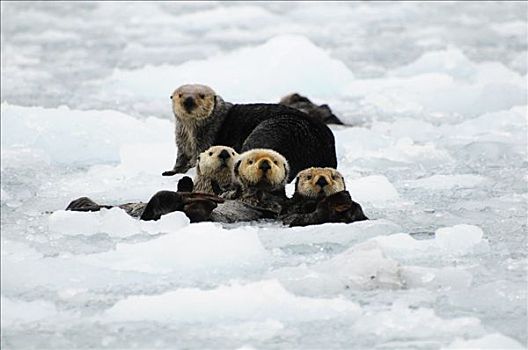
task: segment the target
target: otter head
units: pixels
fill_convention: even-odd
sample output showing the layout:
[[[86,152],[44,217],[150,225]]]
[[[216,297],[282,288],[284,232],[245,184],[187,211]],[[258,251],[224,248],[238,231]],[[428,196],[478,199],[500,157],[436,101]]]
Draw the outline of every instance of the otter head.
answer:
[[[267,190],[275,190],[285,186],[288,178],[289,170],[289,166],[287,160],[279,153],[269,149],[255,149],[242,153],[239,157],[234,168],[234,176],[243,186]]]
[[[197,84],[187,84],[179,87],[174,91],[170,98],[172,99],[172,106],[175,117],[185,122],[194,122],[208,118],[213,112],[215,105],[215,92],[208,86]]]
[[[228,185],[231,181],[232,172],[234,164],[234,159],[239,155],[233,148],[225,146],[212,146],[200,154],[197,160],[197,175],[202,177],[211,179],[216,181],[222,185]]]
[[[345,191],[345,184],[343,176],[335,169],[331,168],[321,168],[313,167],[303,170],[298,173],[295,186],[295,194],[310,198],[317,198],[326,197],[338,192]]]

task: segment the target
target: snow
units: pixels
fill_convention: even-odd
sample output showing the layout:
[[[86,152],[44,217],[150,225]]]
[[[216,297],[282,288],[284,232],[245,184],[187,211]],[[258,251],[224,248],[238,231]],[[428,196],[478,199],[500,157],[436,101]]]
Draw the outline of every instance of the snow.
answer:
[[[527,3],[440,2],[436,3],[338,3],[118,2],[40,3],[2,2],[1,201],[1,348],[210,348],[259,349],[324,348],[357,349],[526,348],[527,254],[526,250],[527,192]],[[85,195],[102,205],[146,201],[159,190],[174,190],[182,174],[168,178],[160,175],[174,164],[176,151],[169,95],[178,85],[192,82],[210,84],[228,102],[277,102],[285,93],[300,92],[319,104],[327,103],[347,125],[331,127],[335,135],[339,167],[353,199],[361,204],[370,221],[288,228],[276,222],[230,224],[192,223],[181,213],[172,213],[155,222],[140,222],[117,207],[89,213],[65,212],[68,202]]]

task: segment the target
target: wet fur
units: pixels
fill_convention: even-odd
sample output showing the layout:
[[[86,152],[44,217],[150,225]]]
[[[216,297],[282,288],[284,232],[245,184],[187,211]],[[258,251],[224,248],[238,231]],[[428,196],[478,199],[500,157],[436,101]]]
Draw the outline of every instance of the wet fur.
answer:
[[[279,103],[280,104],[297,109],[309,115],[314,118],[321,120],[324,124],[337,124],[341,125],[343,124],[339,118],[335,116],[329,106],[325,104],[321,105],[316,105],[306,97],[301,95],[297,93],[293,93],[282,98]]]
[[[359,204],[353,201],[349,193],[346,189],[344,179],[341,173],[332,168],[310,168],[302,171],[297,175],[294,194],[292,198],[284,204],[280,217],[284,224],[291,226],[303,226],[327,223],[330,222],[342,222],[347,223],[364,220],[368,220]],[[321,186],[317,183],[323,178],[327,184],[325,186]]]
[[[202,117],[210,109],[210,105],[196,110],[196,116],[194,120],[187,115],[180,115],[182,109],[178,91],[184,87],[178,88],[175,92],[179,98],[173,98],[173,109],[176,120],[176,141],[178,148],[176,163],[172,170],[164,172],[165,176],[186,171],[195,164],[198,154],[213,145],[223,145],[231,147],[240,153],[253,149],[260,148],[272,149],[283,155],[287,159],[291,170],[287,181],[291,181],[299,171],[312,166],[329,167],[337,167],[337,162],[334,137],[330,129],[322,122],[296,109],[278,104],[232,104],[224,102],[219,95],[214,95],[210,88],[195,84],[191,88],[184,88],[187,93],[196,95],[198,90],[203,94],[211,94],[206,98],[209,102],[214,96],[214,108],[207,118]]]
[[[238,157],[238,153],[232,148],[224,146],[213,146],[201,153],[197,160],[196,175],[194,179],[194,191],[219,195],[224,193],[233,189],[233,170],[235,158]],[[228,153],[229,157],[224,161],[219,156],[224,149]]]

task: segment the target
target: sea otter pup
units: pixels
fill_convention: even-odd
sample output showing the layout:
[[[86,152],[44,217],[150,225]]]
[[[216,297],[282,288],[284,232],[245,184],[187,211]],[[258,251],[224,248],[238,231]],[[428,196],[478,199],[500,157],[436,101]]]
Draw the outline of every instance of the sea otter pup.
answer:
[[[327,104],[319,105],[319,106],[315,104],[310,100],[308,98],[297,93],[293,93],[283,97],[280,101],[279,104],[291,107],[300,110],[309,115],[320,120],[326,124],[337,124],[342,125],[342,123],[337,116],[335,116],[330,108]]]
[[[204,221],[211,221],[229,223],[244,221],[251,221],[266,218],[277,218],[282,209],[282,205],[288,200],[285,194],[285,185],[288,178],[289,168],[287,160],[281,155],[273,150],[255,149],[244,153],[239,156],[233,170],[234,179],[239,186],[232,200],[227,200],[222,203],[208,203],[208,197],[201,201],[197,201],[183,210],[190,218],[191,222]],[[157,220],[163,215],[176,210],[182,206],[178,204],[181,199],[178,192],[162,191],[155,194],[148,203],[141,217],[142,220]]]
[[[367,220],[360,205],[352,200],[350,194],[346,190],[343,176],[336,170],[332,168],[310,168],[302,171],[297,175],[295,186],[295,192],[292,198],[284,205],[280,217],[284,224],[291,226],[302,226],[326,223],[331,222],[341,222],[348,223],[356,221]]]
[[[288,181],[292,180],[299,171],[312,166],[337,167],[335,140],[331,130],[322,122],[296,109],[278,104],[232,104],[224,101],[209,86],[196,85],[184,85],[176,89],[171,97],[176,126],[176,142],[178,150],[175,164],[172,170],[162,173],[167,176],[185,172],[195,164],[199,153],[214,145],[223,145],[231,147],[240,153],[257,148],[271,149],[283,155],[287,160],[291,169]]]
[[[230,147],[224,146],[212,146],[200,154],[197,160],[196,169],[196,175],[194,179],[194,191],[199,192],[220,195],[234,189],[233,178],[234,159],[238,157],[238,153]]]

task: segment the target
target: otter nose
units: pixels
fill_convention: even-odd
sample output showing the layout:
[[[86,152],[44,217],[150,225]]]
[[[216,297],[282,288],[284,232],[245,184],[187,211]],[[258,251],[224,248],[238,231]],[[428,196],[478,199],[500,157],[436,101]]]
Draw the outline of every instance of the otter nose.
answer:
[[[320,177],[319,178],[316,183],[318,185],[322,188],[327,185],[328,185],[328,183],[326,179],[322,176]]]
[[[262,160],[264,161],[261,161],[259,165],[259,170],[260,168],[263,172],[267,172],[270,168],[271,170],[271,167],[268,161],[266,160]]]
[[[220,158],[223,160],[225,160],[230,157],[230,155],[228,151],[226,150],[222,150],[218,156]]]
[[[183,102],[184,107],[188,110],[192,109],[195,105],[195,101],[194,101],[193,97],[189,96],[190,97],[185,98]]]

